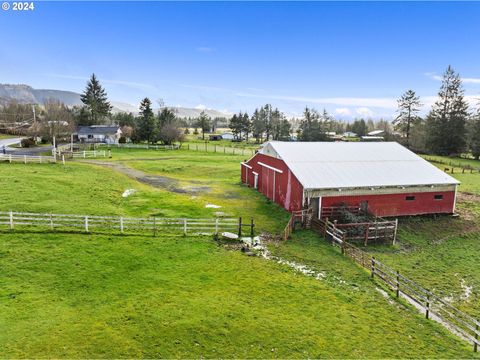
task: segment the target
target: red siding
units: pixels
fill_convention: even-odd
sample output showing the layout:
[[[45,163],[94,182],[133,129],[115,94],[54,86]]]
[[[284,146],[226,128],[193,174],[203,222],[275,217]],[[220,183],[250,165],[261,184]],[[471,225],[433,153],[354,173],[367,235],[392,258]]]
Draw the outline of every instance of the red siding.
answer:
[[[348,196],[322,197],[322,207],[335,206],[344,203],[354,206],[358,205],[363,201],[368,201],[368,209],[374,214],[378,216],[399,216],[444,213],[453,213],[455,201],[455,191],[449,191],[447,192],[421,192],[401,194],[362,195]],[[434,195],[443,195],[443,200],[435,200]],[[410,201],[406,200],[406,196],[415,196],[415,200]]]
[[[275,201],[275,202],[289,211],[296,211],[302,209],[303,188],[297,179],[286,165],[283,160],[278,159],[262,154],[257,154],[246,163],[253,168],[249,169],[242,165],[241,168],[241,177],[242,181],[252,187],[254,186],[254,172],[258,173],[258,190],[270,199]],[[272,170],[258,164],[258,162],[261,162],[284,172],[282,173],[276,173]],[[275,189],[273,188],[275,181]]]

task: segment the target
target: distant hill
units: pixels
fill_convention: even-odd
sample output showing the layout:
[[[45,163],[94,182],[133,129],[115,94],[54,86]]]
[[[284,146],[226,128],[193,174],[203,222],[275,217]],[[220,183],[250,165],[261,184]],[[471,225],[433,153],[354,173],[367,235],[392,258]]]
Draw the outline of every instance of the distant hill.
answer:
[[[81,105],[80,94],[69,91],[45,89],[35,89],[28,85],[20,84],[0,84],[0,105],[16,99],[19,103],[38,104],[43,104],[47,99],[52,99],[60,101],[69,106]],[[111,105],[113,106],[113,112],[127,112],[138,113],[138,108],[137,106],[126,103],[111,101]],[[180,107],[171,108],[175,111],[178,117],[198,117],[202,110],[201,109]],[[230,114],[212,109],[205,109],[205,111],[209,117],[230,117]]]

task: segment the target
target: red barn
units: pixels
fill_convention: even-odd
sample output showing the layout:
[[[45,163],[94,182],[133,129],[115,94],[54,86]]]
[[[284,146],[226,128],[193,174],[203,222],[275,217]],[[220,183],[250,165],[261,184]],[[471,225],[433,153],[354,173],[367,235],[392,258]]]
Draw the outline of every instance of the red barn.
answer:
[[[249,160],[241,164],[241,178],[243,182],[257,189],[270,199],[289,211],[299,210],[311,206],[316,214],[320,218],[322,208],[347,204],[351,206],[368,206],[369,212],[382,217],[445,213],[449,214],[454,213],[458,181],[396,142],[282,142],[272,141],[266,143],[259,152]]]

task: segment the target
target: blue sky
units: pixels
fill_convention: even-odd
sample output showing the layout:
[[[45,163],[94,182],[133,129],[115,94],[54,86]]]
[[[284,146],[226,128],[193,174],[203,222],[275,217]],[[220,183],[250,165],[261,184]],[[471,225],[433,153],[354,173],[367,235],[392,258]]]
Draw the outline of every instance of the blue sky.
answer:
[[[212,108],[233,112],[241,110],[248,111],[268,102],[289,114],[299,114],[306,105],[327,110],[341,118],[352,118],[357,116],[388,117],[395,113],[396,100],[405,90],[412,88],[422,97],[427,109],[434,100],[440,83],[438,78],[450,63],[465,80],[466,93],[474,106],[480,95],[480,3],[414,2],[399,3],[389,2],[276,2],[226,2],[36,2],[33,12],[0,11],[0,83],[25,83],[37,88],[49,88],[81,92],[89,75],[94,71],[106,88],[111,100],[137,104],[142,97],[163,98],[167,105]]]

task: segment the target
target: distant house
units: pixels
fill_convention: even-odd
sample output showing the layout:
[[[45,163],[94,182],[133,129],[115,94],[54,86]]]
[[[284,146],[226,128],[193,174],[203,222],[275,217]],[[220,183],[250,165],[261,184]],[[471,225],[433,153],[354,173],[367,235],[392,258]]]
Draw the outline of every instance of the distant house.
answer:
[[[371,136],[381,136],[385,135],[385,130],[374,130],[372,131],[371,131],[366,135]]]
[[[226,132],[221,135],[222,139],[227,140],[235,140],[236,138],[234,134],[230,132]]]
[[[360,138],[364,141],[384,141],[384,137],[382,136],[372,136],[366,135],[368,136],[363,136]]]
[[[119,126],[95,125],[89,126],[79,126],[74,134],[79,142],[88,143],[95,143],[118,144],[119,140],[122,135],[122,132]]]
[[[345,132],[341,135],[345,138],[354,138],[358,136],[357,134],[353,132],[348,131],[346,132]]]

